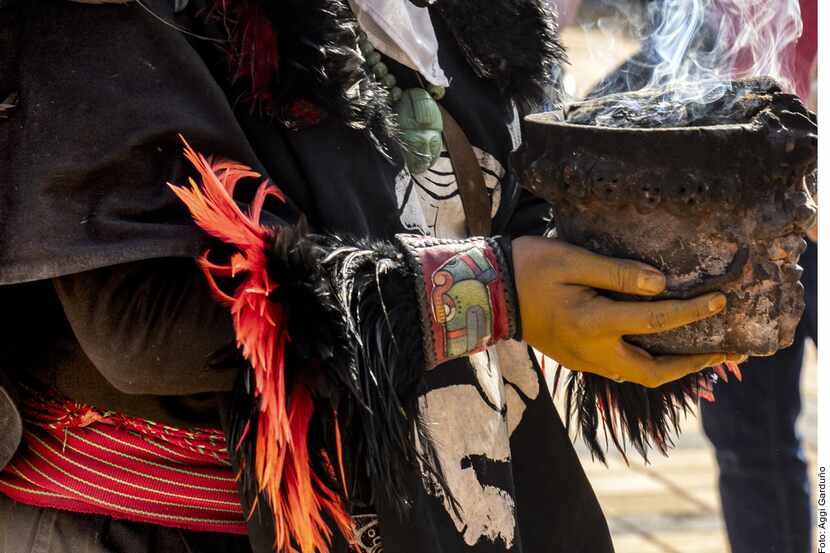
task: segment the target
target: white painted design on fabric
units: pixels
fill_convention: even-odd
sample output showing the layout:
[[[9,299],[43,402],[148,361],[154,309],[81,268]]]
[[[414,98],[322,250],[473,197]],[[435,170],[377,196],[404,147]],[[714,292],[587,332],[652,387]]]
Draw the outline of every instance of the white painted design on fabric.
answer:
[[[465,217],[456,179],[448,153],[444,150],[434,166],[423,175],[413,176],[405,169],[397,176],[395,185],[400,219],[407,230],[442,238],[463,238],[467,237]],[[495,216],[500,205],[503,179],[506,170],[495,157],[480,148],[472,147],[484,174],[485,184],[491,198],[491,217]]]
[[[466,544],[472,546],[483,540],[502,544],[507,550],[513,546],[516,531],[515,502],[508,492],[491,484],[480,482],[481,473],[479,467],[486,468],[488,464],[510,463],[509,442],[505,420],[501,412],[493,409],[476,387],[469,385],[453,385],[429,391],[421,400],[421,414],[431,432],[436,448],[436,452],[450,492],[458,503],[454,510],[448,498],[438,483],[427,478],[425,482],[427,491],[441,500],[457,530],[461,533]],[[500,376],[496,370],[492,382],[480,382],[481,388],[489,390],[499,388]],[[501,392],[498,398],[501,404]]]
[[[509,432],[511,436],[518,426],[522,419],[526,408],[526,400],[533,401],[538,397],[540,389],[540,378],[531,361],[526,343],[513,340],[498,343],[496,349],[502,376],[505,382],[505,394],[507,421]]]
[[[376,514],[365,514],[363,515],[353,515],[352,518],[354,533],[354,544],[358,553],[383,553],[383,544],[380,531],[379,518]]]

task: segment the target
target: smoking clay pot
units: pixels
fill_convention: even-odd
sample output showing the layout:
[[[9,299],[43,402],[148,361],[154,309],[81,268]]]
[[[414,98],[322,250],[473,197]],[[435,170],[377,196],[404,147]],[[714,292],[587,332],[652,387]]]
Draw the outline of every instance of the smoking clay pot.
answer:
[[[605,255],[638,260],[659,268],[667,275],[667,290],[654,299],[687,298],[717,290],[726,294],[729,306],[715,317],[672,331],[626,338],[654,354],[725,352],[768,355],[791,344],[805,305],[797,260],[807,245],[802,236],[815,220],[815,176],[817,152],[817,121],[796,96],[786,94],[769,78],[720,83],[724,93],[714,102],[679,100],[677,90],[659,89],[608,96],[567,106],[562,113],[533,114],[525,118],[525,141],[512,160],[524,188],[551,203],[557,238]],[[643,298],[625,297],[630,300],[651,301]]]

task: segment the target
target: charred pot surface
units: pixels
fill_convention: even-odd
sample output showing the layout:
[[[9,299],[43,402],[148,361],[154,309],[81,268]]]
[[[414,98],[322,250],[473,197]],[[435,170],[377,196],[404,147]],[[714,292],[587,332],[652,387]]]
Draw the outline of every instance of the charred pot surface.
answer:
[[[662,269],[668,277],[668,291],[657,298],[688,297],[719,289],[728,296],[728,308],[716,317],[676,330],[628,339],[655,354],[729,351],[765,356],[791,344],[805,305],[797,260],[807,245],[801,236],[815,221],[816,211],[807,177],[816,170],[817,120],[793,95],[783,94],[771,80],[754,80],[729,84],[732,97],[709,105],[709,111],[680,104],[667,106],[663,92],[632,93],[629,98],[644,107],[639,114],[632,111],[633,102],[627,102],[624,116],[619,116],[619,99],[602,98],[567,109],[568,122],[561,122],[553,112],[527,117],[525,143],[512,160],[526,189],[552,203],[558,237],[604,255],[640,260]],[[705,126],[655,127],[653,120],[657,103],[662,118],[670,107],[673,125],[705,121],[719,123]],[[593,118],[619,127],[570,124],[571,120],[590,122]]]

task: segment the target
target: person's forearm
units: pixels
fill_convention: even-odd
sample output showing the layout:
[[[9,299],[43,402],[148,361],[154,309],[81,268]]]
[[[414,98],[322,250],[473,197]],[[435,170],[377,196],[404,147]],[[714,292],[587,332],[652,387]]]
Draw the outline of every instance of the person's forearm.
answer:
[[[192,259],[180,258],[150,260],[105,268],[55,279],[54,284],[68,320],[84,352],[113,386],[126,393],[166,395],[181,395],[212,391],[226,391],[232,388],[236,372],[235,367],[215,366],[209,362],[216,351],[234,342],[232,322],[228,312],[213,299],[204,278]]]

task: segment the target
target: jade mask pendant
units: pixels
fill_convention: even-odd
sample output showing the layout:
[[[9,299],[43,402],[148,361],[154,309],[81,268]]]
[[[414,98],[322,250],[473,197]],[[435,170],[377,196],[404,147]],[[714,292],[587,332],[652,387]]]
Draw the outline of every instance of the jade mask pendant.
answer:
[[[405,90],[394,108],[398,116],[404,150],[406,165],[412,175],[423,174],[433,166],[440,156],[443,146],[443,123],[440,109],[437,103],[426,90],[419,88]]]

